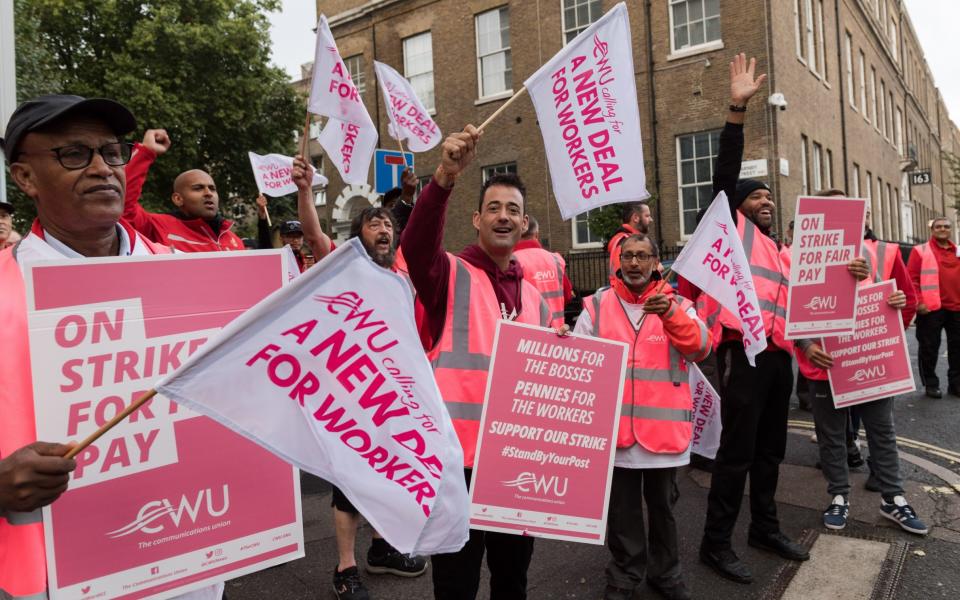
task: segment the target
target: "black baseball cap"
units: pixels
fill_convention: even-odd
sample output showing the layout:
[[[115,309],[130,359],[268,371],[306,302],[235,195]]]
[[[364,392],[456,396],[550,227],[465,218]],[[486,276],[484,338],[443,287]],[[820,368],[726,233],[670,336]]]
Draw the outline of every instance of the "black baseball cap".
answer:
[[[123,105],[115,101],[102,98],[88,99],[73,95],[43,95],[25,102],[17,107],[6,126],[5,136],[0,139],[0,143],[9,163],[13,162],[18,152],[20,143],[26,135],[65,116],[81,114],[96,117],[103,120],[117,135],[124,135],[136,129],[137,125],[133,114]]]
[[[282,223],[279,228],[279,233],[282,235],[303,234],[301,222],[296,220],[286,221]]]

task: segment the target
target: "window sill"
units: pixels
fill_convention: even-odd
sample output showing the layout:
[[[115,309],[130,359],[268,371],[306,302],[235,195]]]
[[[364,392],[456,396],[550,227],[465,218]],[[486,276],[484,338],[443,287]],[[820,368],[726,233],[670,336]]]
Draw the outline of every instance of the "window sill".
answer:
[[[488,96],[480,97],[474,101],[474,105],[478,106],[489,103],[510,98],[513,94],[513,89],[509,90]]]
[[[671,52],[667,57],[667,61],[672,61],[693,56],[707,52],[724,49],[724,44],[722,39],[721,39],[690,47],[685,48]]]
[[[605,246],[599,242],[579,243],[573,242],[571,248],[573,250],[592,250],[601,249]]]

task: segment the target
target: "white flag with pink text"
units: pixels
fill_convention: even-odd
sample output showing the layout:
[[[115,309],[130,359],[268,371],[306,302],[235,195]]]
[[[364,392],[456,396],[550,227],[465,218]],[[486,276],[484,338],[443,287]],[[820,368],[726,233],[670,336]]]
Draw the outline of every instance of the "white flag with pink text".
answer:
[[[692,422],[693,428],[693,434],[691,444],[691,452],[710,459],[715,459],[719,447],[722,430],[720,407],[721,398],[696,363],[688,363],[688,382],[692,398],[693,412]]]
[[[641,201],[649,196],[646,186],[630,29],[626,5],[621,2],[567,45],[524,83],[535,107],[544,142],[554,191],[563,219],[567,219],[606,204]]]
[[[463,453],[420,342],[413,316],[413,301],[405,281],[395,273],[374,264],[358,239],[353,239],[230,323],[177,370],[154,386],[161,394],[219,422],[268,449],[281,458],[336,485],[378,532],[403,553],[431,554],[458,551],[468,539],[468,497],[463,471]]]
[[[406,140],[407,148],[413,152],[424,152],[430,150],[442,141],[442,133],[419,98],[408,80],[391,67],[378,61],[374,61],[375,72],[382,91],[390,120],[389,129],[390,136],[398,140]]]
[[[672,265],[671,269],[698,287],[736,317],[741,325],[744,348],[750,365],[755,367],[755,357],[766,348],[767,342],[760,306],[755,290],[752,272],[730,210],[730,206],[725,193],[721,191],[712,202],[694,233]],[[748,219],[745,227],[756,227]]]
[[[306,110],[314,114],[329,117],[319,136],[320,143],[346,183],[351,184],[366,183],[370,166],[378,138],[377,130],[367,111],[359,92],[342,60],[325,16],[321,15],[317,28],[317,37],[310,96]]]

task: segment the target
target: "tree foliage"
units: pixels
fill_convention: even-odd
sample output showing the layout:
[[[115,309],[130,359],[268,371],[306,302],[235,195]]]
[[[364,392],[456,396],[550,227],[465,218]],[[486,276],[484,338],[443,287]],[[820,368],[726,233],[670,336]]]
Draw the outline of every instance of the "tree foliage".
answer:
[[[960,155],[949,152],[944,152],[943,155],[947,167],[943,176],[945,184],[944,187],[947,194],[951,201],[951,205],[955,211],[960,211]]]
[[[279,8],[279,0],[19,0],[17,6],[17,51],[32,44],[56,66],[55,79],[46,71],[18,70],[18,85],[32,95],[48,91],[117,99],[132,110],[141,129],[131,137],[138,139],[146,128],[166,128],[174,142],[170,151],[153,164],[141,200],[148,210],[163,212],[171,209],[169,200],[173,179],[184,170],[199,168],[210,172],[218,186],[224,213],[232,218],[253,212],[252,198],[257,192],[246,153],[292,152],[293,135],[305,110],[283,71],[269,64],[270,46],[267,12]]]
[[[611,204],[590,211],[588,218],[588,227],[592,235],[601,238],[605,247],[622,223],[622,211],[626,204]],[[655,196],[651,195],[645,202],[653,209],[656,203]]]

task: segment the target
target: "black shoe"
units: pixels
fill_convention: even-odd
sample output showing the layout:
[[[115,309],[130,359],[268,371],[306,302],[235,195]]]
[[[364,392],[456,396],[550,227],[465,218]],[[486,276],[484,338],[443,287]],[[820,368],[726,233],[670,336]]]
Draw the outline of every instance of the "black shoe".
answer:
[[[333,577],[333,587],[338,600],[369,600],[369,595],[360,577],[358,568],[356,566],[348,568],[339,573],[336,568]]]
[[[603,600],[632,600],[634,596],[634,590],[630,589],[617,587],[608,583],[604,588]]]
[[[853,447],[848,448],[847,459],[848,468],[858,468],[864,465],[864,460],[859,450],[855,446],[851,446]]]
[[[390,574],[403,577],[416,577],[422,575],[427,567],[427,561],[425,557],[404,555],[391,546],[386,545],[387,551],[381,555],[374,551],[374,547],[371,547],[367,554],[366,570],[370,573],[379,574]]]
[[[941,390],[937,387],[933,386],[927,386],[925,389],[925,395],[930,398],[938,399],[942,398],[942,394]]]
[[[788,560],[805,561],[809,559],[809,553],[805,548],[788,538],[781,532],[778,531],[773,533],[763,535],[750,533],[748,537],[748,544],[753,547],[770,551]]]
[[[692,596],[686,587],[682,579],[678,578],[674,580],[665,582],[656,582],[652,580],[647,580],[648,586],[664,598],[668,600],[691,600]]]
[[[712,568],[721,576],[732,581],[743,584],[749,584],[753,582],[752,575],[746,565],[740,560],[732,549],[721,550],[717,551],[711,551],[701,546],[699,555],[702,562],[703,562]]]

